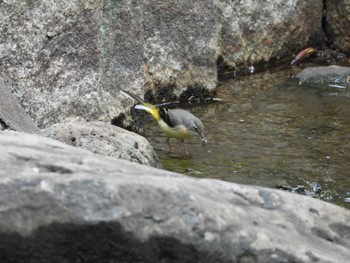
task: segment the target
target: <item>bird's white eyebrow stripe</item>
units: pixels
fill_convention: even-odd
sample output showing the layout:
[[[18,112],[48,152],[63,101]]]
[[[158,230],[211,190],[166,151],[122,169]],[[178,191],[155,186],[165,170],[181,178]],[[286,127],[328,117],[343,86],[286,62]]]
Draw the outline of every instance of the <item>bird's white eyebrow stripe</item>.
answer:
[[[143,110],[147,110],[148,108],[141,104],[138,104],[133,107],[136,109]]]

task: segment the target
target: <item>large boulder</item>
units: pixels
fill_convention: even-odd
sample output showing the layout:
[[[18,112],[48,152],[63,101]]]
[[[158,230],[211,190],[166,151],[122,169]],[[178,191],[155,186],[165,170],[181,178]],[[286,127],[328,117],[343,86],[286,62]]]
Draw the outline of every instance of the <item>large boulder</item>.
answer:
[[[43,135],[58,140],[70,145],[86,149],[98,154],[124,159],[129,161],[160,168],[161,166],[160,162],[151,144],[143,137],[137,134],[113,125],[101,122],[82,122],[78,123],[61,123],[55,124],[39,132]]]
[[[40,136],[10,132],[0,132],[0,139],[0,209],[0,257],[2,262],[206,262],[320,262],[347,263],[350,257],[350,211],[316,199],[276,190],[235,184],[210,179],[196,179],[161,170],[103,156]]]
[[[326,17],[325,21],[326,25],[326,31],[328,35],[329,40],[334,47],[339,49],[344,52],[350,54],[350,0],[336,0],[338,1],[330,0],[325,0],[326,12]]]
[[[121,114],[132,104],[121,98],[119,88],[131,90],[138,95],[143,95],[145,88],[153,91],[159,89],[160,99],[178,97],[186,88],[200,94],[203,90],[213,91],[217,83],[217,63],[238,70],[243,67],[272,59],[288,56],[306,45],[322,41],[321,23],[322,19],[322,0],[304,1],[300,0],[249,1],[207,0],[160,2],[155,0],[139,1],[48,0],[38,1],[3,0],[0,4],[0,29],[1,33],[0,54],[0,72],[18,98],[21,104],[33,119],[39,128],[45,128],[55,123],[84,120],[89,121],[99,120],[107,122],[116,117],[116,123],[127,125],[130,121],[130,116]]]
[[[54,123],[70,120],[84,120],[97,119],[102,116],[106,116],[108,112],[107,108],[103,101],[103,96],[100,86],[100,49],[99,31],[102,12],[102,1],[87,1],[83,0],[73,1],[60,0],[28,1],[2,1],[0,9],[0,25],[2,37],[0,52],[0,71],[11,87],[19,98],[20,102],[35,121],[39,128],[46,127]],[[121,106],[117,110],[122,111]]]

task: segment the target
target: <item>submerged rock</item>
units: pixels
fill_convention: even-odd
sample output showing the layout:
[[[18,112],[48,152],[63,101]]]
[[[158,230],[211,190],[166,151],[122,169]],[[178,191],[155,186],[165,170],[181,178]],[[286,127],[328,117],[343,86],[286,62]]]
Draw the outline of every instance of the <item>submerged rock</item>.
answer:
[[[42,136],[8,132],[0,132],[0,198],[1,202],[0,217],[0,254],[3,262],[33,261],[38,262],[112,262],[266,262],[324,262],[347,263],[350,256],[350,211],[325,202],[294,194],[276,190],[229,183],[216,180],[198,179],[95,154]]]
[[[310,67],[304,69],[299,73],[295,77],[301,81],[299,82],[314,83],[337,84],[341,85],[345,85],[347,79],[350,75],[350,67],[345,67],[333,65],[332,66]]]
[[[116,126],[101,122],[82,122],[80,123],[62,123],[53,125],[50,127],[41,131],[42,135],[56,139],[70,145],[86,149],[98,154],[124,159],[129,161],[160,168],[161,166],[160,162],[152,146],[144,137]]]

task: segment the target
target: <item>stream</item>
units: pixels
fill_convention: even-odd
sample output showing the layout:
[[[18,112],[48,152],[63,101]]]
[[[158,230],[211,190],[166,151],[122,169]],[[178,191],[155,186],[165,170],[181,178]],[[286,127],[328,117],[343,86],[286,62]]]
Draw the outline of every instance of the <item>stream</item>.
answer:
[[[331,202],[350,209],[350,91],[333,88],[323,85],[299,85],[297,80],[290,77],[296,74],[297,69],[293,68],[287,70],[259,73],[226,81],[218,86],[217,97],[224,101],[186,108],[203,121],[208,144],[204,147],[200,145],[201,137],[193,136],[185,142],[191,155],[185,156],[182,147],[176,139],[170,139],[174,153],[169,152],[165,136],[151,118],[146,123],[146,137],[156,150],[164,169],[201,178],[213,178],[238,183],[275,188],[298,193]]]

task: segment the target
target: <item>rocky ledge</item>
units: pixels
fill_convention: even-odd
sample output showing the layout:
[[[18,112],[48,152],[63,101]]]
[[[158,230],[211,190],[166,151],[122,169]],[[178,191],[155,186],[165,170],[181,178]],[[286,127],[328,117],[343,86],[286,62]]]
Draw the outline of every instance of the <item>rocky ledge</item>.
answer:
[[[150,143],[143,137],[137,134],[107,123],[101,122],[78,122],[74,123],[60,123],[53,125],[46,129],[40,131],[40,134],[58,140],[67,144],[92,151],[92,152],[106,156],[114,157],[142,164],[159,168],[161,167],[161,165],[157,155]]]
[[[1,262],[197,262],[348,262],[350,255],[350,211],[322,201],[277,190],[234,184],[210,179],[196,179],[126,161],[103,156],[41,136],[6,131],[0,133],[0,254]]]

